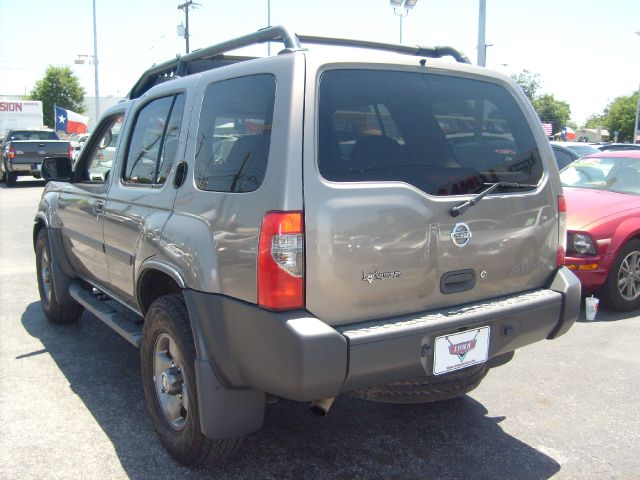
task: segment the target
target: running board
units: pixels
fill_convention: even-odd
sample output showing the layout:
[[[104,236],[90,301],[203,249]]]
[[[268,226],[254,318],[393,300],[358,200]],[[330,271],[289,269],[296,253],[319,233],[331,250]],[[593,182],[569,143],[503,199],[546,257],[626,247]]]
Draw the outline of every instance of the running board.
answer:
[[[79,284],[75,283],[69,287],[69,293],[77,302],[83,306],[100,320],[114,330],[137,348],[140,348],[142,336],[142,326],[128,320],[122,315],[91,293],[84,289]]]

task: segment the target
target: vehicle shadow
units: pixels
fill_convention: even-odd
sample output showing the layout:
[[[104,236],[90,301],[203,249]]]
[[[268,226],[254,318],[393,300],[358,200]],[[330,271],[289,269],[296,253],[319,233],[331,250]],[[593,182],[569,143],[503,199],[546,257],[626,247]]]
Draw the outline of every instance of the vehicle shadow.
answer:
[[[345,395],[338,398],[328,416],[323,418],[311,415],[306,404],[282,400],[267,406],[263,429],[248,436],[240,452],[222,464],[212,464],[190,470],[176,463],[161,446],[147,418],[141,385],[138,351],[90,314],[85,313],[78,323],[70,325],[54,325],[47,322],[37,301],[28,305],[22,317],[22,324],[29,334],[39,339],[65,376],[69,384],[110,440],[128,477],[134,479],[179,478],[203,478],[343,479],[366,478],[405,479],[417,478],[548,479],[560,470],[560,465],[551,458],[503,431],[499,424],[505,417],[490,417],[484,406],[469,396],[443,403],[416,406],[376,404]]]
[[[6,182],[0,182],[0,189],[15,189],[35,187],[42,187],[46,184],[46,180],[31,179],[29,180],[18,180],[15,185],[11,187],[7,186]]]

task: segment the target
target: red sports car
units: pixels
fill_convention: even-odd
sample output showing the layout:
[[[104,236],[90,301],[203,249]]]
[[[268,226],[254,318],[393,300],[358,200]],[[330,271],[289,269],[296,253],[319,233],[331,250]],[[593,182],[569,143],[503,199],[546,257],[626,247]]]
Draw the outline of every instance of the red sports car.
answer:
[[[611,308],[622,311],[628,311],[640,306],[640,151],[628,151],[604,152],[583,157],[575,161],[560,172],[566,201],[568,234],[565,264],[580,278],[584,294],[596,293]]]

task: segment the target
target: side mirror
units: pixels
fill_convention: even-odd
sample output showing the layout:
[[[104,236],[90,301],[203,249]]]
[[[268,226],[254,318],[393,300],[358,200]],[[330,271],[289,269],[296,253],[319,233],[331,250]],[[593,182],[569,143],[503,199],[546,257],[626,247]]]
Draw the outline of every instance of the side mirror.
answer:
[[[72,160],[68,157],[64,157],[48,157],[43,160],[41,171],[42,178],[46,180],[61,181],[70,181],[72,178]]]

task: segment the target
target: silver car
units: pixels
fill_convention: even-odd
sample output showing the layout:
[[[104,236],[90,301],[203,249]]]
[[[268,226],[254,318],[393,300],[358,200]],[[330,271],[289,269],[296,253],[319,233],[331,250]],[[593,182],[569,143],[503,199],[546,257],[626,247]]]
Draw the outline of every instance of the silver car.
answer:
[[[242,437],[262,426],[265,396],[310,402],[313,411],[326,415],[336,395],[347,393],[375,401],[401,403],[433,402],[461,396],[477,386],[490,369],[509,361],[517,348],[566,333],[579,313],[580,283],[564,265],[565,206],[554,157],[533,108],[510,78],[469,65],[465,56],[451,47],[426,48],[300,36],[280,27],[273,27],[174,59],[149,69],[131,90],[129,100],[106,110],[73,171],[64,157],[46,159],[42,174],[49,180],[35,220],[34,239],[42,307],[53,323],[77,321],[85,307],[140,349],[144,392],[150,417],[162,443],[177,460],[190,466],[210,456],[221,458],[238,448]],[[224,55],[226,51],[267,40],[285,43],[277,56],[255,59]],[[317,52],[300,44],[331,44],[334,48]],[[107,148],[113,148],[108,164],[104,160]],[[452,56],[457,62],[437,60],[442,56]]]

